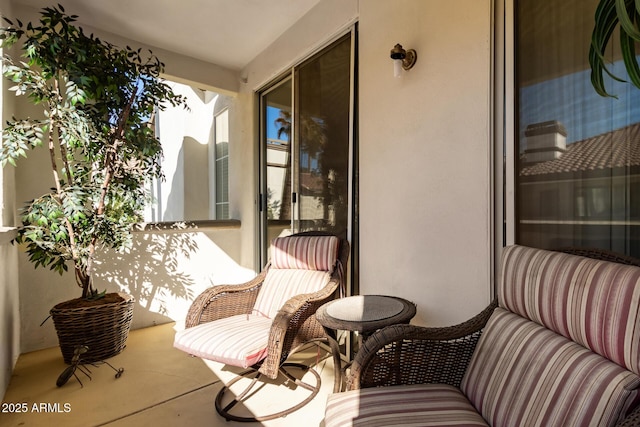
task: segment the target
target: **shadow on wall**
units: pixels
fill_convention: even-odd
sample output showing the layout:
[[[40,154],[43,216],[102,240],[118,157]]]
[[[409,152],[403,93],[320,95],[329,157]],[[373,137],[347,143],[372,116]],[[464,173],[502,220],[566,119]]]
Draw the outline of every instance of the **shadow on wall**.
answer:
[[[182,268],[185,261],[198,251],[198,244],[191,234],[178,232],[187,227],[182,223],[176,223],[168,230],[162,230],[158,227],[148,233],[135,233],[132,247],[128,252],[121,254],[111,251],[106,253],[100,258],[96,273],[97,288],[101,290],[100,281],[110,288],[117,288],[134,296],[137,304],[134,314],[133,328],[149,326],[173,321],[176,307],[191,303],[195,297],[196,280]]]
[[[210,207],[209,194],[210,196],[209,184],[214,181],[210,175],[209,158],[209,148],[206,144],[202,144],[190,137],[185,137],[183,141],[183,146],[182,150],[184,158],[184,164],[189,165],[188,168],[184,168],[184,175],[183,179],[184,185],[182,191],[184,199],[184,219],[212,219],[214,218],[209,211]]]

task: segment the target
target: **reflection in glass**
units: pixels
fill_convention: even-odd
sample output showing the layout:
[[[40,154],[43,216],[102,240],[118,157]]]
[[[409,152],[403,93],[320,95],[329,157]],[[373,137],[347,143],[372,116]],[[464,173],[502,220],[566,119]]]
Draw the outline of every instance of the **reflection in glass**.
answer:
[[[629,84],[608,80],[605,85],[617,98],[601,98],[591,86],[588,53],[597,0],[571,0],[560,2],[549,0],[516,0],[517,41],[516,56],[518,132],[516,136],[517,216],[516,243],[551,249],[570,246],[603,248],[640,257],[640,91]],[[608,55],[612,71],[619,76],[626,76],[619,52],[611,51]]]
[[[330,231],[346,237],[347,233],[348,213],[350,86],[351,37],[345,37],[319,55],[300,66],[296,73],[296,132],[299,143],[299,163],[297,176],[299,180],[299,230],[321,230]]]
[[[264,114],[265,120],[266,148],[266,198],[267,220],[271,222],[278,221],[286,221],[286,226],[290,226],[291,216],[291,152],[292,148],[291,139],[291,103],[292,97],[291,92],[292,88],[291,81],[287,81],[264,96],[263,100],[265,108]]]
[[[352,55],[351,34],[347,34],[317,54],[294,68],[292,73],[261,93],[261,127],[262,155],[261,166],[262,254],[266,256],[266,249],[273,238],[286,233],[314,230],[328,231],[346,238],[349,219],[349,201],[351,125],[351,59]]]

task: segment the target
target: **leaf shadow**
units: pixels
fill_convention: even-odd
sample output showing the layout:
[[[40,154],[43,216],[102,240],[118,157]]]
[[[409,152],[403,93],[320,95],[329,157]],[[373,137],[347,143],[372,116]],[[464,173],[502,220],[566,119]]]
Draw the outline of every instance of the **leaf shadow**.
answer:
[[[134,325],[137,317],[149,318],[146,323],[158,324],[177,320],[172,318],[172,309],[176,301],[191,302],[194,298],[195,279],[189,272],[183,271],[182,266],[189,264],[183,261],[192,257],[198,250],[198,244],[191,234],[184,232],[187,224],[179,222],[170,226],[156,225],[147,226],[144,231],[134,233],[132,247],[124,253],[118,253],[114,251],[106,251],[97,260],[96,277],[96,288],[115,285],[122,291],[134,296],[138,305],[146,314],[139,313],[138,308],[134,316]]]

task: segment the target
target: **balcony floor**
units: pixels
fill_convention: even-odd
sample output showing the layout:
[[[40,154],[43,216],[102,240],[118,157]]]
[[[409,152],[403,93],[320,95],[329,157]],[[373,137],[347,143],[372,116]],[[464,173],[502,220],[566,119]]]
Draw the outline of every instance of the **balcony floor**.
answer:
[[[108,365],[90,366],[92,380],[76,370],[84,387],[73,377],[61,388],[56,387],[56,378],[66,368],[58,347],[21,355],[14,370],[9,387],[3,400],[0,426],[42,426],[46,425],[123,427],[128,426],[163,426],[170,425],[217,426],[261,425],[268,426],[321,426],[326,399],[333,387],[333,364],[328,352],[315,345],[310,345],[306,351],[293,357],[316,365],[315,369],[322,377],[321,391],[309,404],[284,418],[254,424],[227,422],[214,409],[214,399],[219,389],[239,371],[214,362],[205,362],[173,348],[174,324],[167,324],[130,332],[126,348],[122,353],[108,360],[116,368],[124,367],[124,373],[116,380],[113,370]],[[239,409],[258,412],[260,408],[277,407],[278,403],[286,403],[308,394],[302,387],[292,390],[285,386],[268,385],[255,396],[263,396]],[[10,404],[26,404],[26,412],[16,413],[18,407]]]

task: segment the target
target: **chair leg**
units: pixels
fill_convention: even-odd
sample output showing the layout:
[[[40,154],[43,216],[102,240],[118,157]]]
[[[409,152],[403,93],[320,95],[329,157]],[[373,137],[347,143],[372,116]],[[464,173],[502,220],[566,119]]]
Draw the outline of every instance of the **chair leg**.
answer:
[[[283,417],[301,408],[307,404],[318,394],[321,384],[321,380],[319,374],[312,368],[299,363],[284,363],[279,370],[282,375],[286,378],[285,383],[292,382],[301,387],[311,392],[303,401],[285,410],[273,414],[251,417],[245,417],[232,414],[229,412],[238,404],[253,396],[259,389],[252,393],[252,391],[259,382],[262,375],[258,371],[253,369],[243,372],[232,380],[220,390],[215,399],[215,407],[217,412],[228,421],[245,422],[250,422],[265,421]],[[255,374],[247,388],[232,399],[227,405],[223,407],[223,400],[225,395],[235,383],[253,374]],[[296,377],[286,370],[287,367],[291,367],[301,369],[304,373],[308,372],[312,373],[315,378],[315,385],[303,381]]]

